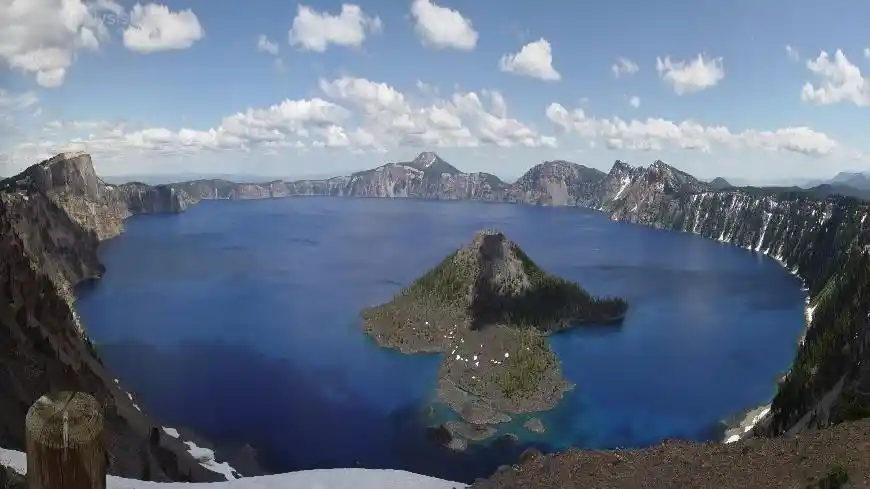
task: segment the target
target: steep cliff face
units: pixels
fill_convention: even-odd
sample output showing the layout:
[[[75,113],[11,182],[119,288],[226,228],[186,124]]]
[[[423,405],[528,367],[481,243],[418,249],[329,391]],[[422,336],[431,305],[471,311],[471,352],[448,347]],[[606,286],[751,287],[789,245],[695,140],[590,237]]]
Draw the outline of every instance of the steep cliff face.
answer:
[[[566,195],[565,188],[575,187],[579,180],[571,172],[546,176],[546,182],[536,183],[530,178],[525,179],[522,188],[507,184],[496,176],[488,173],[466,173],[459,170],[432,152],[423,152],[410,162],[388,163],[373,169],[357,172],[350,175],[320,180],[303,180],[290,182],[276,181],[258,184],[242,184],[219,180],[202,180],[167,185],[193,201],[217,199],[251,199],[296,196],[331,196],[377,198],[412,198],[442,200],[525,201],[566,203],[573,200],[570,189]],[[583,179],[589,179],[589,169],[578,166]],[[559,178],[572,179],[567,184]]]
[[[190,204],[196,202],[189,194],[173,186],[163,185],[152,186],[140,183],[129,183],[117,186],[104,185],[103,190],[102,203],[109,208],[114,209],[125,218],[132,214],[147,213],[175,213],[185,211]],[[99,236],[103,239],[117,235],[122,229],[119,223],[113,230],[114,234],[108,234]]]
[[[73,307],[72,287],[80,281],[98,276],[104,271],[95,254],[99,241],[120,233],[123,217],[149,209],[181,209],[186,201],[172,198],[172,190],[151,189],[141,186],[107,186],[96,177],[88,155],[58,155],[0,183],[0,352],[0,446],[22,449],[24,442],[24,417],[29,406],[41,395],[56,389],[80,390],[94,395],[106,408],[105,418],[112,473],[139,478],[147,465],[154,480],[179,480],[190,476],[196,480],[213,481],[222,479],[219,475],[200,466],[183,448],[155,446],[148,443],[152,423],[105,370],[86,336]]]
[[[194,199],[172,186],[163,185],[153,186],[135,182],[122,185],[108,185],[96,175],[90,155],[83,153],[63,153],[30,167],[21,173],[0,182],[0,192],[23,194],[34,192],[46,196],[63,210],[87,232],[93,232],[100,241],[120,234],[123,228],[122,221],[132,214],[142,212],[182,212]]]
[[[601,181],[591,198],[585,204],[589,207],[603,210],[616,209],[627,209],[629,214],[636,217],[636,222],[643,220],[645,215],[655,215],[673,204],[674,199],[682,195],[699,192],[711,189],[709,185],[660,161],[656,161],[647,168],[641,167],[633,167],[621,161],[616,161],[612,169]]]
[[[675,231],[689,232],[736,245],[774,258],[804,280],[809,294],[807,322],[808,328],[789,373],[782,379],[769,416],[756,430],[758,434],[792,433],[841,421],[870,415],[870,398],[862,393],[870,391],[870,373],[865,366],[870,355],[870,323],[870,273],[868,252],[867,203],[851,198],[835,197],[819,199],[796,193],[774,195],[750,190],[712,190],[708,185],[658,162],[647,168],[632,168],[618,161],[602,185],[592,206],[610,214],[610,218]]]
[[[414,161],[403,163],[390,163],[373,169],[355,173],[347,179],[332,179],[328,182],[341,186],[327,194],[360,197],[404,197],[446,200],[468,199],[479,200],[502,200],[505,196],[506,184],[493,175],[484,173],[463,173],[433,153],[421,153]]]
[[[560,206],[584,204],[593,198],[594,193],[601,181],[606,175],[601,171],[561,160],[544,162],[533,167],[512,185],[509,192],[513,200],[534,204]]]

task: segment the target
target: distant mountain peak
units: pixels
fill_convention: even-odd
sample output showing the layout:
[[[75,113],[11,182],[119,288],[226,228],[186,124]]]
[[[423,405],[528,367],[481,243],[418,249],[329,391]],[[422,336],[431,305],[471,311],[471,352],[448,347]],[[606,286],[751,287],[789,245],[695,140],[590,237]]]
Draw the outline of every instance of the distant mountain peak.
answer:
[[[462,173],[462,172],[442,159],[441,157],[434,152],[421,152],[413,161],[404,164],[406,165],[428,173],[438,174],[447,173],[453,175]]]
[[[611,172],[617,171],[617,172],[634,169],[631,165],[624,161],[619,159],[616,159],[612,167]]]
[[[733,187],[733,185],[725,179],[721,177],[717,177],[712,180],[708,183],[714,188],[719,190],[727,188]]]
[[[439,161],[444,161],[434,152],[422,152],[411,162],[418,166],[426,168],[430,167]]]
[[[669,171],[674,171],[682,173],[686,172],[681,171],[659,159],[656,159],[649,167],[649,169],[653,169]]]

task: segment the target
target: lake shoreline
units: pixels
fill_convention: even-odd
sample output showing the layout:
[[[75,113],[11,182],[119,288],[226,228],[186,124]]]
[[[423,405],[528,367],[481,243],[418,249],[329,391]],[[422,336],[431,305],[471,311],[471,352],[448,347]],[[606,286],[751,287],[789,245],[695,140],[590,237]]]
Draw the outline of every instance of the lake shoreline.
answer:
[[[416,420],[435,386],[439,364],[433,353],[410,356],[379,347],[371,335],[360,335],[359,307],[381,302],[416,277],[484,223],[498,223],[548,270],[579,282],[600,296],[627,291],[633,307],[623,327],[588,325],[549,336],[562,363],[562,376],[578,387],[540,417],[548,429],[544,435],[525,434],[518,416],[501,428],[516,425],[521,442],[551,444],[555,450],[568,443],[605,447],[628,444],[650,432],[666,437],[700,430],[742,408],[727,400],[742,389],[755,389],[789,363],[791,352],[777,361],[776,337],[781,339],[801,312],[759,316],[733,306],[731,298],[751,293],[756,308],[790,308],[791,299],[777,300],[785,283],[738,249],[733,252],[699,237],[613,224],[593,212],[580,209],[564,212],[507,204],[441,203],[323,198],[235,202],[204,202],[169,220],[144,216],[128,221],[128,233],[99,250],[108,271],[93,290],[77,291],[79,308],[94,339],[102,345],[124,337],[155,339],[164,344],[218,335],[228,343],[245,345],[271,357],[289,357],[309,370],[272,370],[227,351],[227,359],[249,383],[260,386],[258,409],[243,403],[244,393],[226,400],[227,413],[215,413],[214,425],[234,424],[237,417],[260,419],[271,428],[251,428],[252,437],[278,444],[289,435],[309,440],[306,425],[348,423],[348,429],[331,433],[312,431],[311,440],[341,447],[329,461],[334,466],[354,466],[358,458],[461,481],[486,473],[469,470],[458,476],[440,463],[416,468],[397,461],[399,453],[370,454],[374,428],[393,433],[388,413],[372,419],[368,412],[344,415],[342,403],[358,402],[363,410],[391,413],[413,403]],[[187,396],[183,401],[167,398],[163,406],[188,406],[179,416],[197,417],[211,408],[204,401],[208,380],[224,367],[218,364],[193,370],[179,362],[172,390]],[[671,388],[677,384],[697,391],[716,405],[704,419],[694,418]],[[751,355],[747,337],[775,346],[769,354],[735,364],[726,356],[737,347]],[[421,453],[425,428],[401,414],[402,426],[420,433],[401,435],[405,453]],[[303,383],[318,382],[330,385],[329,397],[285,383],[288,375]],[[293,467],[311,467],[324,462],[317,454],[294,453]],[[315,409],[293,415],[292,389],[306,397]],[[678,345],[687,340],[702,351],[709,342],[722,346],[701,357],[686,353]],[[483,457],[485,446],[501,444],[497,435],[456,456]],[[135,384],[152,375],[145,370],[123,375],[126,384],[146,396]],[[650,370],[644,367],[656,350],[673,359]],[[632,408],[632,403],[658,402],[656,410],[646,414]],[[691,370],[710,370],[713,380],[697,384]],[[703,331],[691,325],[705,320],[708,309],[719,311]],[[691,292],[698,307],[686,309],[679,297]],[[284,379],[270,388],[255,377]],[[318,248],[288,239],[301,237],[318,244]],[[560,416],[562,411],[576,413],[573,423]],[[776,326],[778,336],[765,334],[769,324]],[[614,395],[616,385],[632,395]],[[387,447],[395,443],[386,437],[377,441]],[[721,386],[716,393],[706,385],[712,382]],[[283,449],[276,456],[289,457]]]

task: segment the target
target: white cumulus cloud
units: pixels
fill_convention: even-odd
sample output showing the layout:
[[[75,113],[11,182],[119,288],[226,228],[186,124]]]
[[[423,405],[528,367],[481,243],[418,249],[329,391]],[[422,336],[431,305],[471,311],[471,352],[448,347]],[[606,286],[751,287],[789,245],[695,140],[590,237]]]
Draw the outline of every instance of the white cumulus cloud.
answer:
[[[0,60],[13,69],[33,75],[40,86],[52,88],[62,85],[68,70],[74,62],[78,53],[83,50],[96,50],[108,37],[108,31],[100,18],[107,8],[115,9],[120,8],[113,2],[105,0],[95,3],[86,3],[81,0],[0,0]]]
[[[785,47],[786,53],[789,59],[796,61],[799,59],[799,52],[794,48],[790,45],[786,45]]]
[[[633,75],[639,71],[639,66],[632,61],[626,58],[621,57],[610,67],[613,73],[615,78],[619,78],[623,75]]]
[[[716,143],[734,148],[792,152],[814,157],[821,157],[834,154],[842,148],[837,142],[825,134],[803,126],[768,130],[750,129],[734,132],[723,126],[706,126],[691,120],[676,123],[662,118],[634,119],[627,121],[620,118],[599,118],[588,116],[581,108],[570,111],[558,103],[551,103],[545,111],[546,117],[564,131],[576,133],[587,138],[604,140],[606,146],[613,149],[660,150],[666,145],[685,150],[697,150],[709,152]]]
[[[333,80],[320,80],[320,89],[330,97],[350,105],[361,111],[363,128],[375,139],[377,147],[411,146],[416,147],[475,147],[485,145],[508,147],[520,146],[535,147],[555,145],[555,140],[546,136],[542,136],[525,124],[507,116],[507,105],[501,93],[495,90],[484,90],[480,92],[456,92],[448,99],[435,98],[428,104],[412,104],[407,96],[388,84],[355,77],[344,77]],[[488,99],[490,109],[486,108],[482,99]]]
[[[862,107],[870,105],[870,82],[861,72],[860,68],[851,62],[839,48],[832,58],[823,50],[815,60],[807,60],[806,67],[821,80],[817,86],[807,81],[802,88],[801,97],[803,101],[821,105],[827,105],[846,102]]]
[[[224,117],[211,127],[171,129],[164,127],[145,127],[102,121],[52,121],[43,127],[40,136],[44,144],[24,143],[18,145],[12,153],[16,161],[30,162],[62,150],[83,150],[118,162],[130,157],[141,158],[185,157],[206,151],[233,152],[254,152],[265,154],[319,148],[339,148],[352,152],[382,152],[398,148],[467,148],[488,146],[506,148],[550,148],[558,146],[555,138],[538,132],[534,127],[510,116],[507,103],[499,90],[457,91],[444,98],[437,95],[437,89],[420,101],[417,91],[410,97],[387,83],[347,76],[334,79],[320,79],[319,87],[325,98],[288,99],[267,107],[247,109]],[[19,106],[35,104],[21,95],[12,102],[13,96],[3,93],[0,103]]]
[[[369,33],[377,33],[381,31],[382,25],[380,18],[367,15],[357,4],[343,4],[339,14],[333,15],[326,12],[319,12],[305,5],[299,5],[289,33],[289,44],[304,50],[318,52],[324,52],[330,44],[346,47],[360,47]]]
[[[150,53],[160,51],[187,49],[204,36],[204,31],[195,14],[189,9],[176,12],[172,12],[167,6],[154,3],[147,4],[143,6],[137,3],[133,8],[130,14],[130,25],[123,31],[123,42],[128,49],[141,53]]]
[[[675,92],[679,95],[701,91],[717,85],[725,76],[723,58],[709,58],[700,54],[695,58],[688,61],[673,61],[667,55],[664,59],[657,57],[656,68],[660,78],[672,87]]]
[[[553,66],[553,61],[550,43],[546,39],[542,38],[524,45],[516,54],[506,54],[500,59],[499,66],[502,71],[536,78],[547,81],[557,81],[561,79],[561,75]]]
[[[440,6],[429,0],[414,0],[411,6],[411,14],[415,22],[415,30],[423,45],[435,48],[452,48],[467,51],[473,50],[477,44],[478,34],[473,27],[472,22],[456,10]]]
[[[640,106],[640,98],[637,96],[631,96],[629,99],[629,103],[632,107],[637,108]]]

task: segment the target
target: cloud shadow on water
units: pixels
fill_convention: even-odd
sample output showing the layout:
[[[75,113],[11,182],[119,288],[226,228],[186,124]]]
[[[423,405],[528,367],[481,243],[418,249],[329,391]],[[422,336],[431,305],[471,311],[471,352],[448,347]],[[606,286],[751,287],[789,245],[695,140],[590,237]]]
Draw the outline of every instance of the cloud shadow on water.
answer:
[[[454,452],[435,443],[430,437],[423,413],[428,400],[395,409],[370,405],[372,401],[362,399],[340,368],[307,368],[287,359],[268,358],[248,347],[217,341],[209,342],[195,341],[168,348],[133,342],[100,345],[100,353],[107,365],[120,377],[122,386],[132,391],[151,414],[169,425],[175,423],[188,427],[217,442],[248,442],[260,451],[262,464],[272,473],[321,468],[353,467],[402,469],[464,483],[491,474],[501,465],[515,463],[522,451],[534,445],[501,440],[473,446],[466,452]]]

